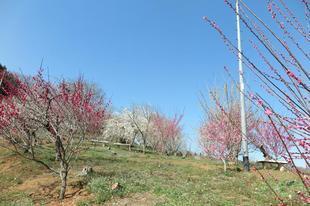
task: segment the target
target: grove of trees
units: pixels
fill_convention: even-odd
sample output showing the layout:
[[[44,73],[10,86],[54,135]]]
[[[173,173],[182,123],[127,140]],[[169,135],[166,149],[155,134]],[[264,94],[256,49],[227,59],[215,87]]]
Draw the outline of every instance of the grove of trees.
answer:
[[[26,77],[11,73],[4,67],[0,65],[0,136],[4,141],[1,145],[27,159],[42,165],[52,172],[58,174],[61,181],[60,199],[64,199],[67,186],[68,173],[72,167],[74,158],[78,156],[82,149],[83,142],[96,136],[108,141],[128,144],[130,149],[136,146],[142,147],[143,154],[149,149],[162,154],[172,155],[184,150],[185,146],[184,136],[181,122],[184,114],[176,114],[170,117],[148,105],[136,105],[118,112],[112,112],[111,104],[100,91],[81,78],[74,81],[62,80],[58,82],[52,82],[44,78],[43,71],[39,71],[37,75]],[[308,0],[301,0],[295,1],[296,5],[303,7],[304,13],[296,12],[283,0],[272,0],[266,1],[266,10],[269,14],[271,21],[267,21],[262,18],[243,0],[239,0],[240,11],[236,9],[235,1],[225,0],[225,3],[232,13],[240,18],[244,38],[243,43],[250,45],[250,49],[243,51],[239,51],[237,44],[217,23],[208,17],[204,17],[205,21],[216,31],[228,49],[245,67],[245,73],[239,75],[250,74],[255,86],[251,87],[246,83],[247,90],[244,94],[247,100],[246,120],[247,124],[247,140],[253,149],[261,151],[266,159],[284,159],[292,166],[292,171],[300,180],[304,187],[304,191],[299,191],[298,196],[306,203],[310,203],[309,193],[310,179],[295,163],[300,160],[309,169],[310,149],[310,95],[309,50],[308,45],[310,40],[309,25],[310,9]],[[225,67],[226,72],[235,86],[229,88],[225,86],[224,91],[210,90],[209,101],[203,95],[201,101],[204,112],[204,118],[199,129],[199,143],[208,157],[223,161],[225,171],[227,161],[237,161],[240,153],[241,133],[240,103],[236,92],[239,88],[238,84],[234,77],[235,70]],[[52,149],[56,161],[46,162],[41,158],[43,149]],[[268,183],[265,177],[260,173],[262,180],[266,182],[278,200],[284,205],[283,199]]]
[[[164,114],[159,112],[149,105],[136,105],[128,109],[124,109],[120,112],[113,114],[111,118],[107,122],[103,134],[103,139],[114,142],[122,142],[132,145],[142,146],[143,154],[148,149],[164,154],[171,155],[184,150],[185,149],[185,145],[181,122],[183,115],[176,114],[173,118],[168,117]]]
[[[60,199],[64,199],[67,186],[68,173],[72,167],[74,160],[83,149],[83,142],[99,137],[112,142],[127,143],[131,146],[142,146],[143,153],[148,149],[164,154],[170,155],[175,154],[185,146],[181,123],[183,115],[176,115],[173,119],[147,105],[131,107],[118,113],[111,110],[111,102],[107,100],[97,87],[88,83],[82,78],[72,81],[62,80],[58,82],[52,82],[45,79],[41,69],[35,76],[22,76],[9,72],[5,67],[1,67],[0,74],[0,136],[2,140],[0,146],[4,147],[27,159],[42,165],[53,173],[59,175],[61,182]],[[55,161],[45,161],[43,153],[52,150],[55,155]]]

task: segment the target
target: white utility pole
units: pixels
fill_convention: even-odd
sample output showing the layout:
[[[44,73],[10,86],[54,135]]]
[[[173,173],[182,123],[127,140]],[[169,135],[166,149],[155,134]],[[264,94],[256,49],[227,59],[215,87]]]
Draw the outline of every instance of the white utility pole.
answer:
[[[241,113],[240,111],[241,117],[241,124],[242,138],[241,147],[243,155],[243,163],[244,171],[248,171],[250,170],[249,159],[248,149],[247,136],[246,120],[245,107],[244,88],[243,66],[242,59],[241,37],[240,32],[240,26],[239,7],[239,0],[236,0],[236,4],[237,30],[238,50],[239,50],[238,55],[239,70],[240,90],[240,107]]]

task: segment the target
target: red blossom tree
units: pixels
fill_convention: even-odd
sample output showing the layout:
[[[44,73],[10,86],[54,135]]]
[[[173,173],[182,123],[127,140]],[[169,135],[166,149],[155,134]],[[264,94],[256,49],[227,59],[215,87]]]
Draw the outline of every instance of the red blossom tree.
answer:
[[[61,181],[60,199],[64,198],[67,185],[68,172],[70,170],[73,158],[79,154],[82,142],[87,138],[90,133],[99,133],[104,121],[108,118],[109,114],[108,110],[109,104],[105,102],[102,96],[95,95],[93,89],[87,87],[86,82],[81,78],[73,82],[68,82],[64,80],[58,84],[54,84],[44,79],[41,70],[37,75],[32,78],[24,78],[21,82],[16,75],[14,76],[17,83],[17,90],[11,90],[6,89],[6,95],[1,95],[0,102],[0,134],[4,137],[5,143],[5,147],[15,152],[25,158],[34,161],[43,165],[52,172],[59,174]],[[44,146],[46,142],[51,142],[54,148],[59,164],[58,168],[43,161],[40,157],[38,146]],[[44,137],[37,137],[37,131],[44,134]]]

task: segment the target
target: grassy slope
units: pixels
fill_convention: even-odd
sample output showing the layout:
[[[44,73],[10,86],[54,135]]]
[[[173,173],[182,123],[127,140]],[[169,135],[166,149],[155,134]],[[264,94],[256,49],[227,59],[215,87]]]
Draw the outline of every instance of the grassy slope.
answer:
[[[191,158],[185,159],[178,157],[168,157],[152,154],[144,155],[115,148],[111,150],[101,147],[92,146],[77,159],[71,172],[71,177],[68,190],[68,197],[64,203],[83,205],[111,205],[116,201],[120,206],[129,203],[133,205],[231,205],[268,205],[277,203],[266,185],[255,172],[248,173],[238,172],[231,168],[224,174],[220,163],[204,159],[196,160]],[[0,205],[32,205],[33,202],[42,204],[59,205],[56,199],[59,190],[58,185],[58,178],[47,173],[45,169],[33,163],[20,158],[8,151],[0,149]],[[268,179],[277,191],[292,205],[299,205],[293,200],[288,200],[289,193],[294,196],[294,192],[303,189],[296,177],[289,173],[270,170],[261,172],[268,174]],[[77,172],[85,165],[92,166],[95,172],[89,177],[76,177]],[[52,161],[53,156],[51,151],[45,150],[43,154],[46,161]],[[111,191],[111,185],[117,182],[121,184],[121,189]]]

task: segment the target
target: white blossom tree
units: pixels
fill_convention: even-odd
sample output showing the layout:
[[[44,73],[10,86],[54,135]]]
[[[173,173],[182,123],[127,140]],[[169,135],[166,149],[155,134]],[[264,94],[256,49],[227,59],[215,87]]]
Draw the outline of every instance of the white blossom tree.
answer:
[[[104,131],[103,132],[103,138],[106,140],[111,142],[126,143],[132,144],[134,140],[136,131],[133,124],[132,123],[127,110],[123,110],[122,112],[113,114],[110,119],[106,122]]]

